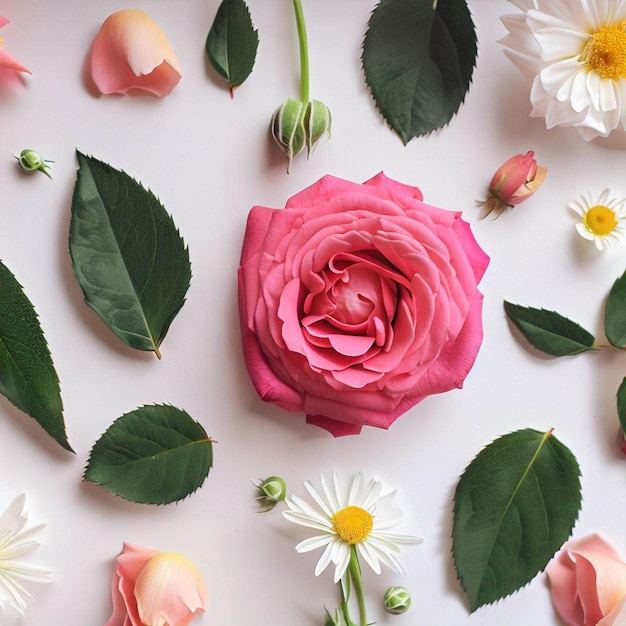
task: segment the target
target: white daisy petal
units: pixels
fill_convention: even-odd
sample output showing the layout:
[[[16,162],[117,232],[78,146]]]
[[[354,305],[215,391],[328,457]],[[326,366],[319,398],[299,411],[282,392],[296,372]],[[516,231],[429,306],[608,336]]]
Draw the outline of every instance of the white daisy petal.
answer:
[[[318,562],[315,569],[315,576],[319,576],[326,568],[331,562],[331,556],[333,551],[333,547],[335,542],[332,542],[327,545]]]
[[[342,578],[348,567],[350,559],[350,548],[345,544],[341,542],[337,542],[335,545],[337,546],[337,555],[335,572],[334,577],[334,582],[337,583]]]
[[[329,506],[320,495],[313,487],[309,481],[305,481],[304,485],[308,492],[318,505],[328,517],[332,517],[332,513]]]
[[[579,234],[584,238],[590,241],[592,241],[595,239],[594,235],[589,232],[582,223],[578,223],[580,224],[576,224],[576,229]]]
[[[24,510],[25,498],[23,494],[13,500],[9,506],[0,517],[0,608],[5,605],[10,606],[18,615],[23,615],[27,604],[26,600],[32,597],[20,581],[37,582],[49,582],[51,571],[14,559],[35,551],[40,544],[36,537],[45,525],[40,525],[25,529],[28,517]]]
[[[380,574],[381,570],[378,558],[374,552],[370,548],[368,543],[362,543],[357,545],[357,552],[361,555],[371,568],[376,574]]]
[[[298,553],[303,553],[311,551],[325,546],[329,544],[334,539],[333,535],[327,534],[328,535],[315,536],[307,539],[297,544],[295,548]]]
[[[313,520],[309,517],[302,514],[289,511],[283,511],[283,516],[288,520],[298,525],[309,527],[316,530],[325,531],[332,529],[332,525],[326,520],[322,523]]]

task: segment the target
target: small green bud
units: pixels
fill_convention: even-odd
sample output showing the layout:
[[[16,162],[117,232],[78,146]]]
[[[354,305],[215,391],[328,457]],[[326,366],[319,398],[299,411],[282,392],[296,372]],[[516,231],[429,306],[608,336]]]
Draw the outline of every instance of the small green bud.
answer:
[[[394,586],[389,588],[388,588],[384,595],[384,604],[386,611],[392,614],[401,614],[407,612],[411,605],[411,597],[408,591],[404,587],[398,586]]]
[[[272,476],[260,482],[256,487],[259,493],[257,499],[265,512],[272,510],[278,503],[284,501],[287,493],[286,482],[281,478],[276,476]]]
[[[21,151],[19,158],[15,156],[21,169],[26,172],[30,172],[39,171],[46,175],[49,179],[51,177],[48,171],[49,167],[48,163],[52,163],[54,161],[45,160],[37,151],[29,149],[25,149]]]
[[[304,122],[308,155],[311,154],[322,137],[327,133],[330,140],[332,118],[330,110],[325,104],[317,100],[311,100],[306,107],[304,117]]]
[[[303,114],[304,106],[301,101],[289,98],[286,102],[276,109],[272,117],[271,124],[271,129],[273,137],[286,154],[289,160],[288,173],[290,168],[292,159],[304,149],[306,140]]]

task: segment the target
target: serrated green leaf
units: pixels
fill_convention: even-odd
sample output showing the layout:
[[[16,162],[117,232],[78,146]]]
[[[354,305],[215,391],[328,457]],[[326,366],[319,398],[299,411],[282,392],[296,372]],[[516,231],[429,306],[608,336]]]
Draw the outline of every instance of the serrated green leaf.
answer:
[[[63,447],[69,451],[73,451],[68,441],[65,428],[59,382],[42,329],[33,306],[11,271],[0,260],[0,391],[10,402],[33,418]]]
[[[223,0],[218,9],[215,19],[207,37],[205,49],[209,60],[216,71],[228,81],[232,93],[233,88],[242,84],[252,71],[255,61],[259,42],[258,33],[254,28],[247,5],[244,0]]]
[[[612,345],[619,348],[626,348],[626,271],[621,277],[617,279],[613,285],[608,298],[604,321],[606,337]]]
[[[431,0],[381,0],[371,15],[363,46],[362,62],[366,80],[378,109],[392,129],[397,133],[405,145],[414,137],[427,134],[448,124],[463,102],[470,85],[477,54],[477,41],[475,27],[465,0],[440,0],[435,3]]]
[[[617,408],[619,420],[622,427],[626,432],[626,377],[625,377],[619,387],[617,394]]]
[[[191,276],[188,250],[171,217],[152,193],[125,173],[101,161],[78,152],[79,169],[72,204],[69,244],[74,272],[83,290],[86,304],[93,309],[114,333],[128,345],[139,350],[154,351],[160,359],[159,347],[172,321],[184,303]]]
[[[183,499],[198,489],[206,478],[212,465],[212,441],[199,423],[195,421],[184,411],[170,405],[147,405],[125,414],[116,420],[99,439],[92,449],[83,479],[96,483],[109,492],[133,502],[152,504],[166,504]]]
[[[558,357],[578,354],[592,349],[595,339],[593,335],[574,322],[556,312],[517,305],[504,301],[504,306],[507,316],[533,346],[544,353]]]
[[[582,502],[579,466],[571,451],[553,436],[551,431],[543,433],[529,428],[504,435],[483,449],[469,465],[461,477],[455,493],[452,553],[458,577],[468,598],[471,611],[509,595],[531,581],[569,537],[578,515]]]

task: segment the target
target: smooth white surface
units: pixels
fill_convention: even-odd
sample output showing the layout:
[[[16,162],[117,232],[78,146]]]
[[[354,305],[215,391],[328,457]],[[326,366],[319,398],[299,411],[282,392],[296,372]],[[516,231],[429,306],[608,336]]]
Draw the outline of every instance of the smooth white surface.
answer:
[[[31,420],[0,397],[0,508],[25,491],[32,523],[48,522],[43,544],[31,561],[55,569],[54,585],[32,587],[36,600],[29,606],[23,626],[98,626],[111,614],[109,580],[123,540],[167,551],[179,551],[194,560],[206,577],[212,595],[209,610],[193,624],[228,626],[321,625],[323,606],[338,602],[330,571],[315,579],[313,572],[319,553],[297,555],[293,546],[308,534],[278,514],[257,515],[250,481],[273,474],[284,476],[292,493],[304,495],[303,481],[336,468],[345,479],[360,469],[399,490],[396,501],[407,514],[403,531],[424,537],[424,545],[406,548],[400,556],[409,577],[364,572],[370,620],[384,626],[547,626],[558,623],[543,574],[511,598],[470,615],[450,559],[451,499],[459,474],[480,449],[498,436],[520,428],[549,429],[576,454],[582,468],[584,502],[574,536],[600,531],[626,553],[626,460],[617,452],[615,393],[626,371],[626,355],[613,349],[555,361],[526,349],[503,315],[502,299],[558,310],[601,336],[603,307],[608,290],[626,266],[626,247],[603,255],[576,234],[567,202],[581,192],[611,187],[620,197],[626,195],[626,154],[601,143],[585,143],[574,129],[545,130],[543,120],[529,119],[528,86],[495,41],[506,33],[497,18],[516,9],[502,0],[472,0],[480,44],[478,65],[467,101],[446,130],[404,146],[379,118],[362,79],[359,49],[374,0],[305,0],[312,70],[311,95],[330,105],[334,120],[332,141],[321,144],[309,162],[298,157],[287,177],[285,159],[267,134],[273,108],[298,92],[297,42],[290,0],[248,1],[262,40],[254,72],[232,100],[204,58],[204,42],[218,5],[218,0],[107,0],[1,0],[0,11],[12,21],[2,32],[7,49],[33,72],[24,91],[0,103],[0,257],[15,274],[38,310],[61,381],[68,433],[77,455],[66,454]],[[480,289],[485,293],[483,347],[463,390],[427,399],[400,419],[388,432],[367,429],[358,437],[338,439],[257,398],[246,373],[240,349],[236,296],[236,273],[247,213],[254,204],[281,208],[289,196],[328,173],[360,182],[381,171],[403,182],[420,186],[428,203],[462,211],[492,261]],[[163,360],[126,348],[83,303],[67,251],[69,215],[76,168],[75,147],[128,172],[161,197],[189,246],[194,275],[187,300],[162,346]],[[201,490],[183,503],[159,508],[130,504],[80,480],[92,444],[116,417],[144,403],[168,402],[186,409],[216,439],[214,468]],[[95,33],[108,14],[130,6],[145,10],[162,26],[178,55],[185,76],[168,97],[93,97],[83,83],[84,62]],[[534,198],[498,219],[481,221],[474,200],[483,198],[492,173],[506,158],[530,148],[549,170],[547,181]],[[27,146],[54,160],[52,182],[41,175],[22,176],[12,156]],[[379,599],[389,584],[404,584],[413,595],[413,610],[398,618],[383,613]]]

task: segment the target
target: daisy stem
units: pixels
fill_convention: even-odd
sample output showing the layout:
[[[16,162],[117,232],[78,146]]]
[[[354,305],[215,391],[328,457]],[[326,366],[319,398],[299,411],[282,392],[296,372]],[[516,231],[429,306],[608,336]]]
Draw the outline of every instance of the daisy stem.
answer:
[[[366,610],[361,579],[361,572],[357,554],[356,548],[353,544],[351,547],[350,559],[348,567],[349,573],[357,599],[359,609],[360,621],[360,626],[367,626]]]
[[[300,100],[305,106],[309,101],[309,65],[308,42],[305,21],[302,6],[300,0],[293,0],[294,9],[295,11],[300,53],[300,72],[301,76],[300,93]]]

